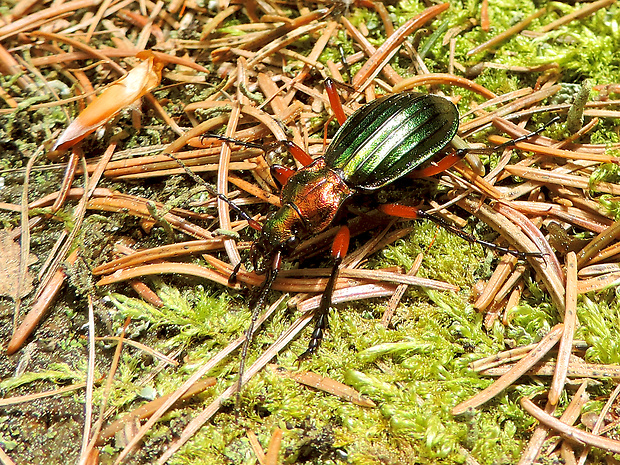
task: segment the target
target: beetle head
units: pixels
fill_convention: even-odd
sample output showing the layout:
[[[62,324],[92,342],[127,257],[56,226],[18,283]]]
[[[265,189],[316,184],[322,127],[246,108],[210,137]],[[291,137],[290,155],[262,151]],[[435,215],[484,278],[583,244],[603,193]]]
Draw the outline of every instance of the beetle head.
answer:
[[[260,238],[254,242],[250,253],[250,257],[255,270],[262,274],[272,261],[273,256],[278,252],[285,257],[291,254],[299,244],[302,237],[302,232],[305,230],[303,222],[295,210],[290,205],[285,205],[268,218],[263,225]]]

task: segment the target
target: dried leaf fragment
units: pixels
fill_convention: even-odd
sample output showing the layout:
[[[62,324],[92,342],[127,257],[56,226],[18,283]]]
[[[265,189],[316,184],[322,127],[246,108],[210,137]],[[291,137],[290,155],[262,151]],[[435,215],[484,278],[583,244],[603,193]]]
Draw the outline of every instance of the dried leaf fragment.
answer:
[[[10,236],[6,230],[0,230],[0,276],[3,276],[0,280],[0,295],[5,296],[9,296],[15,300],[17,296],[19,276],[20,247]],[[33,276],[27,271],[19,293],[20,298],[25,297],[32,289]],[[36,256],[30,254],[27,265],[30,265],[37,261]]]
[[[53,147],[52,151],[65,151],[107,122],[111,118],[120,111],[136,101],[159,84],[164,63],[151,52],[140,52],[136,57],[143,58],[143,61],[118,80],[105,89],[91,104],[86,107],[61,135]]]

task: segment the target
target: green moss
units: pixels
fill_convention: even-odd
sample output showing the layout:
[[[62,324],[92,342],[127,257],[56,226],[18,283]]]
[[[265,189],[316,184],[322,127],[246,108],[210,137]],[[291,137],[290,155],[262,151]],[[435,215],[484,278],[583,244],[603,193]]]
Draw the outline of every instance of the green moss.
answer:
[[[613,364],[617,366],[620,362],[620,343],[618,337],[620,333],[620,324],[618,318],[620,307],[617,301],[617,285],[594,296],[583,296],[578,307],[578,317],[581,325],[577,333],[577,337],[586,340],[590,346],[586,354],[587,358],[594,363]]]
[[[121,294],[114,294],[109,297],[118,310],[115,319],[121,324],[128,315],[135,320],[148,322],[149,329],[154,331],[161,327],[174,327],[176,334],[167,339],[167,345],[171,347],[188,346],[192,341],[201,340],[204,347],[205,339],[214,339],[213,346],[217,341],[222,342],[244,330],[249,317],[248,311],[230,311],[237,306],[232,297],[226,294],[216,295],[198,287],[184,294],[177,288],[164,285],[159,288],[158,293],[165,304],[162,308],[157,308],[139,299],[129,298]]]
[[[454,419],[450,409],[492,383],[468,369],[468,363],[511,346],[537,342],[560,319],[545,290],[530,276],[521,304],[510,311],[508,327],[497,323],[487,330],[469,301],[469,290],[478,279],[487,279],[497,264],[494,254],[465,242],[426,222],[415,222],[413,234],[371,257],[367,267],[398,265],[409,268],[418,252],[426,254],[419,275],[460,285],[458,294],[409,288],[388,329],[378,323],[387,304],[385,299],[337,306],[330,315],[330,329],[318,355],[302,363],[301,367],[352,385],[377,403],[378,408],[363,408],[302,386],[267,369],[250,381],[242,393],[240,412],[233,412],[232,400],[169,461],[174,464],[256,463],[245,431],[254,431],[265,449],[276,426],[283,429],[282,463],[353,464],[406,463],[464,463],[463,448],[482,464],[516,462],[535,422],[519,407],[519,397],[542,393],[549,383],[538,380],[522,381],[473,413]],[[180,386],[192,373],[246,329],[251,312],[246,303],[252,291],[230,292],[222,287],[165,276],[150,282],[166,305],[159,309],[124,294],[124,288],[110,295],[111,306],[99,310],[99,318],[114,333],[130,315],[133,321],[129,335],[164,353],[181,351],[182,366],[166,367],[146,383],[141,380],[153,373],[153,359],[133,348],[124,348],[109,402],[120,414],[140,404],[143,384],[165,395]],[[562,83],[578,85],[587,77],[593,85],[620,82],[618,4],[535,38],[521,34],[471,57],[466,52],[515,24],[542,6],[537,3],[519,0],[490,2],[491,31],[483,32],[469,20],[479,17],[479,1],[452,2],[449,10],[410,40],[423,54],[426,65],[433,71],[447,72],[450,48],[443,42],[444,32],[462,25],[463,31],[456,35],[455,60],[467,69],[483,61],[514,67],[527,67],[559,62]],[[614,288],[581,298],[578,309],[580,326],[577,336],[592,345],[586,357],[594,363],[620,363],[617,292]],[[12,169],[24,164],[20,152],[32,153],[41,141],[65,122],[61,109],[30,110],[40,97],[22,99],[18,113],[1,116],[0,146],[13,155],[13,163],[1,162]],[[239,361],[236,353],[212,370],[219,382],[191,403],[169,413],[150,433],[135,461],[149,464],[201,409],[235,380]],[[475,78],[476,82],[499,94],[534,85],[542,73],[486,68]],[[205,85],[191,84],[159,90],[157,96],[169,99],[166,110],[182,124],[189,125],[179,102],[201,101],[217,90],[220,80]],[[111,228],[138,235],[136,225],[120,214],[87,226],[83,242],[96,262]],[[250,364],[296,318],[293,311],[282,308],[256,334],[247,359]],[[59,370],[49,364],[33,378],[3,381],[2,389],[24,388],[31,382],[46,383],[83,379],[84,367]],[[352,7],[348,19],[369,31],[369,40],[378,47],[384,40],[383,23],[374,11]],[[138,132],[128,127],[125,147],[166,142],[176,136],[155,126]],[[421,1],[406,0],[387,6],[396,28],[425,8]],[[306,349],[310,327],[280,353],[274,362],[295,369],[298,355]],[[175,180],[166,186],[140,185],[120,189],[151,198],[178,194],[184,187]],[[531,32],[582,6],[551,2],[549,12],[527,26]],[[357,50],[342,31],[325,49],[320,61],[340,61],[339,42],[348,55]],[[603,121],[590,139],[595,143],[617,142],[616,121]],[[84,355],[86,343],[75,336],[75,327],[57,346],[59,351]],[[58,175],[43,173],[33,176],[33,197],[56,186]],[[592,177],[593,189],[601,181],[618,182],[617,165],[602,165]],[[61,306],[62,315],[67,321],[84,322],[79,302]],[[458,109],[465,111],[480,98],[466,90],[451,88],[449,92],[462,97]],[[394,57],[392,64],[403,76],[411,72],[411,60],[404,52]],[[215,33],[235,35],[234,25],[244,21],[242,10]],[[384,199],[409,197],[414,189],[391,186]],[[599,199],[619,219],[618,201],[608,195]],[[15,78],[0,77],[0,84],[12,94],[18,91]],[[297,52],[308,53],[313,41],[307,38],[295,44]],[[591,389],[602,398],[609,394],[608,382]],[[490,230],[477,224],[470,229],[484,239]],[[569,102],[574,92],[565,85],[561,102]],[[90,282],[74,279],[82,292],[92,289]],[[600,400],[588,403],[585,410],[600,411]],[[97,372],[105,373],[111,350],[105,356]],[[292,60],[284,71],[293,72],[300,65]],[[156,243],[161,230],[157,229],[147,240]],[[104,452],[113,455],[118,450],[111,444]],[[97,387],[94,398],[101,399],[102,389]],[[65,211],[58,216],[70,226]],[[187,36],[197,37],[200,31],[192,29]],[[196,112],[201,119],[212,114]]]
[[[47,370],[32,372],[26,372],[17,377],[8,378],[0,382],[0,390],[9,391],[18,387],[38,381],[51,381],[55,382],[64,381],[72,381],[74,382],[83,381],[84,378],[82,374],[73,370],[66,363],[51,363]]]

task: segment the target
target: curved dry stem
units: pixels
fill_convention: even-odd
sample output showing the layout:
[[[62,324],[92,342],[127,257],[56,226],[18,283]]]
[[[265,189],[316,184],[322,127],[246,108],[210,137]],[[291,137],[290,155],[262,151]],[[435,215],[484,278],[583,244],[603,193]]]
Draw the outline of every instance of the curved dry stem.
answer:
[[[490,400],[511,385],[539,361],[543,357],[548,353],[551,349],[561,338],[564,328],[564,324],[559,324],[554,327],[537,345],[528,355],[521,360],[507,373],[501,377],[491,385],[468,400],[457,405],[451,411],[453,415],[459,415],[477,407]]]

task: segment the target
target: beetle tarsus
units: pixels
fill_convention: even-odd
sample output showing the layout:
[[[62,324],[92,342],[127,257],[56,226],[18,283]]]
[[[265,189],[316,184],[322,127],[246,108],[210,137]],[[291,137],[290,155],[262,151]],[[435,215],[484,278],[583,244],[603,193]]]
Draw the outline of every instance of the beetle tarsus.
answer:
[[[298,361],[306,359],[316,352],[320,346],[326,330],[328,326],[328,321],[329,311],[338,276],[338,270],[344,256],[347,252],[350,232],[347,226],[342,226],[337,235],[337,240],[335,240],[332,252],[334,258],[334,262],[331,273],[315,315],[315,326],[307,350],[298,357]]]
[[[206,142],[206,139],[210,138],[223,141],[223,142],[227,142],[249,148],[257,148],[263,150],[264,146],[260,144],[240,140],[223,136],[216,134],[209,133],[205,133],[199,136],[200,141],[203,146]]]
[[[494,153],[514,145],[519,142],[525,141],[539,134],[551,125],[560,120],[560,117],[556,116],[549,121],[538,128],[534,131],[528,133],[513,139],[511,139],[497,146],[481,148],[460,148],[456,150],[456,156],[462,158],[469,154],[473,154]]]
[[[231,286],[237,283],[237,276],[240,270],[242,263],[240,262],[235,265],[235,266],[228,279],[228,284]]]
[[[514,145],[519,142],[527,140],[534,136],[539,135],[540,133],[551,125],[559,121],[561,117],[557,116],[546,123],[534,131],[523,135],[514,139],[509,140],[495,147],[492,147],[493,151],[501,150],[506,147]]]
[[[320,315],[316,320],[316,325],[314,329],[307,349],[298,357],[298,361],[302,361],[307,359],[311,357],[319,348],[324,336],[324,329],[326,329],[328,325],[327,322],[328,320],[327,315]]]

